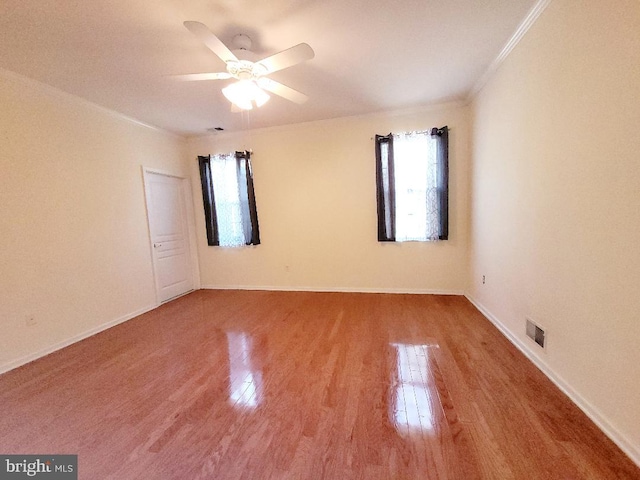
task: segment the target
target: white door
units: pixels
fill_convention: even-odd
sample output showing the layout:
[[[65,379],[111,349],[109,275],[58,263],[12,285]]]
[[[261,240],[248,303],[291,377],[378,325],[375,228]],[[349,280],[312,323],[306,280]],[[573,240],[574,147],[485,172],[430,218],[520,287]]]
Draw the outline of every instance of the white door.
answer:
[[[184,191],[184,180],[180,178],[148,171],[144,171],[148,221],[150,232],[155,281],[158,300],[163,302],[187,292],[193,290],[193,280]]]

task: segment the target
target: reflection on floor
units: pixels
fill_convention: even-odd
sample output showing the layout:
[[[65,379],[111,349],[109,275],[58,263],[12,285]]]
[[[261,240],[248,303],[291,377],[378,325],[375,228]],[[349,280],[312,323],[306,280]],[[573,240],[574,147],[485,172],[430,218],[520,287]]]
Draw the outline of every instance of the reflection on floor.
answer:
[[[395,388],[393,403],[393,411],[394,425],[401,435],[422,434],[427,435],[434,429],[434,404],[439,402],[435,389],[435,385],[430,377],[428,369],[429,358],[427,352],[428,345],[390,344],[396,350],[397,362],[397,384]],[[436,398],[432,399],[434,393]]]
[[[238,407],[243,407],[254,408],[258,406],[261,382],[261,373],[252,368],[251,353],[252,339],[246,332],[226,332],[229,350],[230,380],[229,388],[231,404]]]
[[[239,480],[244,479],[347,480],[408,479],[468,480],[479,479],[640,479],[640,471],[463,297],[442,296],[288,292],[198,291],[0,377],[0,452],[7,454],[79,454],[79,479]]]

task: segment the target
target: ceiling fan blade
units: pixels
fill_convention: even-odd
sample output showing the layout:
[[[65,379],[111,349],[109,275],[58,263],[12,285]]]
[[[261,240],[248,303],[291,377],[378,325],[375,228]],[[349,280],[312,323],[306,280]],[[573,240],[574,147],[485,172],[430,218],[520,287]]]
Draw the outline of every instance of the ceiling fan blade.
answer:
[[[211,50],[226,63],[230,61],[238,61],[237,57],[228,49],[224,43],[209,30],[207,26],[199,22],[193,21],[184,21],[184,26]]]
[[[215,73],[198,73],[190,74],[174,75],[170,75],[171,78],[182,81],[189,81],[212,80],[222,80],[232,78],[232,75],[226,72],[217,72]]]
[[[260,77],[257,81],[258,86],[270,92],[280,96],[295,103],[301,104],[306,102],[308,99],[307,95],[300,92],[275,81],[265,77]]]
[[[284,69],[313,58],[315,55],[313,50],[307,43],[302,43],[259,61],[258,64],[262,65],[267,69],[266,73],[270,73]]]

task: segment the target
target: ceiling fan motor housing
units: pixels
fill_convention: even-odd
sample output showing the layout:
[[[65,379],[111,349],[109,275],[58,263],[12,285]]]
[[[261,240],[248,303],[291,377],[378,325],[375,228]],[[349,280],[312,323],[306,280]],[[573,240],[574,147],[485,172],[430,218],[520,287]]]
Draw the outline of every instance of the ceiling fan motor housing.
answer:
[[[247,36],[242,34],[234,36],[233,43],[238,49],[232,51],[202,23],[194,21],[185,21],[184,26],[200,40],[226,64],[226,72],[220,72],[182,75],[184,80],[214,80],[234,78],[239,81],[228,85],[222,90],[226,97],[241,108],[251,109],[250,102],[254,101],[259,106],[265,103],[269,97],[264,90],[296,103],[301,104],[307,100],[308,96],[267,77],[272,73],[298,64],[315,56],[313,50],[308,44],[302,43],[262,59],[257,59],[255,54],[251,50],[251,39]],[[246,94],[249,88],[252,96],[249,101],[238,96]]]
[[[235,78],[242,80],[256,80],[260,77],[266,74],[266,69],[263,65],[246,60],[240,60],[236,61],[229,61],[226,63],[228,72]]]

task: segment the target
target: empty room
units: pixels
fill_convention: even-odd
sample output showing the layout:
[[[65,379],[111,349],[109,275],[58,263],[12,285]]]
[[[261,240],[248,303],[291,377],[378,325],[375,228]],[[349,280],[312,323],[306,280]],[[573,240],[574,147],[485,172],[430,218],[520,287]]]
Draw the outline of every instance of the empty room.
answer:
[[[640,479],[640,3],[636,0],[492,0],[474,1],[238,0],[94,0],[83,2],[4,0],[0,4],[0,442],[0,478],[121,479],[527,479]]]

